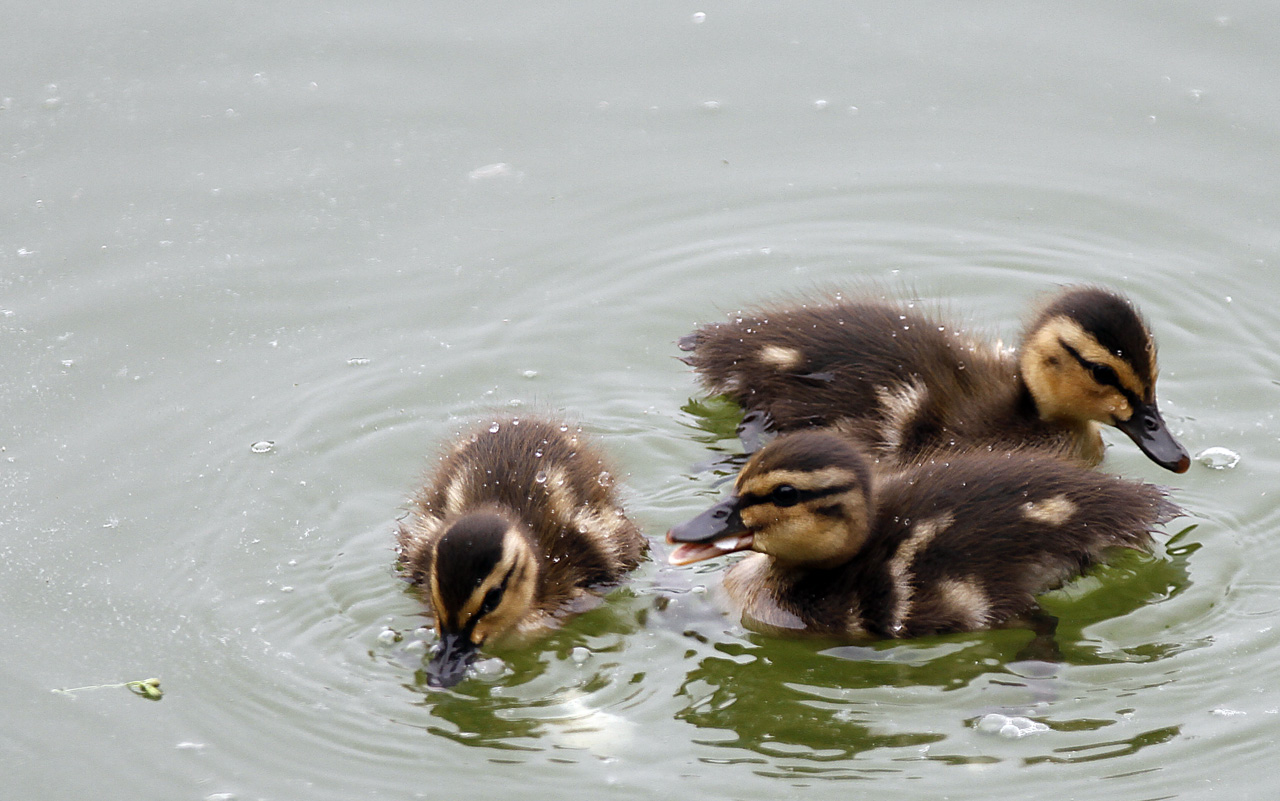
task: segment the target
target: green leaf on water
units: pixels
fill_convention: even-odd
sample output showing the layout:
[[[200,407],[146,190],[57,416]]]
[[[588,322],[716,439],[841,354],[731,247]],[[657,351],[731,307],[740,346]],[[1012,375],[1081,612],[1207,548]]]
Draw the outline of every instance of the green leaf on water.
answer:
[[[100,689],[125,687],[136,695],[151,700],[160,700],[163,696],[159,678],[150,678],[148,679],[112,684],[93,685],[73,688],[55,688],[51,692],[73,696],[78,692]]]

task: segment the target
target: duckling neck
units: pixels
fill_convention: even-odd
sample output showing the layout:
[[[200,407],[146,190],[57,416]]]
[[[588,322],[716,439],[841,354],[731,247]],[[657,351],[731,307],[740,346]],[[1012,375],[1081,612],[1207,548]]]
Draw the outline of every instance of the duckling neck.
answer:
[[[1028,418],[1043,419],[1034,397],[1020,370],[1017,375],[1017,384],[1018,390],[1015,402],[1017,411],[1020,416]]]
[[[1017,413],[1021,419],[1039,421],[1050,424],[1059,430],[1067,432],[1069,445],[1066,450],[1071,451],[1075,457],[1088,464],[1097,464],[1102,460],[1104,453],[1104,446],[1099,425],[1094,421],[1070,417],[1048,415],[1042,411],[1020,371],[1018,375],[1018,393],[1015,401]]]
[[[781,573],[802,573],[806,571],[836,568],[849,562],[863,549],[867,536],[865,517],[858,517],[860,523],[855,525],[854,520],[830,519],[823,525],[807,525],[782,532],[763,537],[757,535],[753,548],[768,557],[773,568]]]

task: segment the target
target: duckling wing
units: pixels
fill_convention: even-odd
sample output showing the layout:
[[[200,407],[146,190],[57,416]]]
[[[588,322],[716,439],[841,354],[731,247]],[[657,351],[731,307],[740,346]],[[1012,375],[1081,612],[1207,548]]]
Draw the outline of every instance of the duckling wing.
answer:
[[[892,585],[891,602],[877,609],[878,625],[892,636],[911,636],[938,631],[979,629],[1001,624],[1033,607],[1037,595],[1062,585],[1105,559],[1112,547],[1148,549],[1152,530],[1178,513],[1160,487],[1101,474],[1045,456],[1014,453],[999,455],[965,455],[907,472],[909,484],[891,482],[881,497],[877,535],[883,577]]]
[[[981,417],[969,401],[989,387],[1006,387],[1012,383],[1013,367],[1009,360],[921,311],[872,301],[846,301],[766,310],[727,322],[705,326],[680,340],[680,347],[692,354],[684,360],[694,367],[708,392],[729,395],[745,409],[765,412],[779,431],[836,424],[863,428],[859,437],[892,450],[896,446],[926,445],[945,437],[958,409],[967,417]]]

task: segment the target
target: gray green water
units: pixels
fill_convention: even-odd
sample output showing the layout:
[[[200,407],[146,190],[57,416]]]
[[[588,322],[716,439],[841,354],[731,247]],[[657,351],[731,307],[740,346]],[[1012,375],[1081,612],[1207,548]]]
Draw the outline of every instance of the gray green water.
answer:
[[[496,3],[88,4],[9,4],[0,43],[0,606],[0,769],[7,797],[129,799],[588,798],[775,799],[803,785],[809,797],[1265,798],[1280,725],[1280,547],[1275,536],[1280,275],[1280,9],[1268,2],[1140,3]],[[1049,669],[1022,660],[1028,632],[1003,631],[876,646],[780,641],[745,632],[713,604],[720,564],[677,570],[650,561],[611,601],[530,650],[498,654],[486,677],[442,695],[422,683],[419,605],[393,573],[393,523],[440,441],[493,409],[557,410],[584,422],[618,461],[631,512],[653,539],[718,493],[714,478],[691,468],[716,453],[685,406],[696,390],[672,343],[693,326],[765,297],[868,280],[946,303],[973,325],[1011,339],[1026,301],[1058,283],[1099,281],[1129,292],[1150,317],[1161,344],[1161,408],[1192,454],[1222,446],[1241,455],[1236,468],[1165,474],[1123,442],[1109,452],[1107,469],[1172,485],[1192,516],[1172,525],[1152,557],[1129,557],[1051,597],[1064,660]],[[165,697],[154,703],[117,688],[60,695],[51,690],[159,676]],[[1026,717],[1043,727],[1019,738],[988,732],[989,713]]]

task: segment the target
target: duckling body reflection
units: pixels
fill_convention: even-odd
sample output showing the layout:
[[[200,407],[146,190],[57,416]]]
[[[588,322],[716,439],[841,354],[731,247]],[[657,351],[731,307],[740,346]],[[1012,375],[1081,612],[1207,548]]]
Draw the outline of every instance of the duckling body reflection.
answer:
[[[753,455],[738,476],[733,494],[697,517],[671,529],[667,541],[680,544],[668,557],[673,564],[687,564],[738,550],[756,551],[727,570],[723,585],[746,619],[763,627],[851,637],[899,638],[997,627],[1036,610],[1036,596],[1080,575],[1114,547],[1146,549],[1153,528],[1179,512],[1158,487],[1098,473],[1042,453],[1024,451],[947,454],[888,474],[875,475],[865,454],[845,437],[824,429],[783,434]]]
[[[648,545],[638,528],[625,516],[617,499],[611,474],[602,456],[581,431],[553,421],[524,417],[496,421],[455,442],[424,489],[418,493],[399,531],[400,564],[410,581],[421,589],[435,619],[440,642],[427,668],[428,684],[447,688],[461,680],[481,645],[501,640],[519,640],[538,635],[597,602],[600,590],[617,582],[638,565]]]
[[[745,411],[762,415],[777,432],[824,426],[837,426],[869,447],[875,456],[908,463],[933,450],[1040,448],[1093,466],[1104,456],[1098,424],[1117,426],[1154,462],[1174,472],[1185,472],[1190,457],[1169,431],[1158,409],[1155,393],[1157,370],[1155,342],[1137,309],[1125,297],[1098,287],[1068,287],[1049,298],[1026,328],[1016,357],[920,310],[915,305],[862,296],[763,308],[729,322],[705,325],[679,341],[708,392],[730,395]]]

